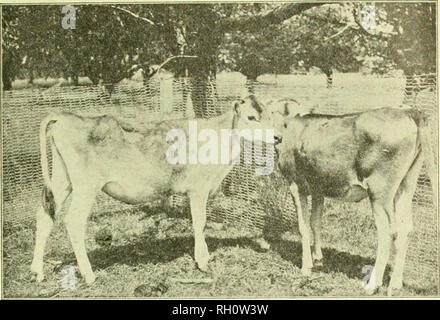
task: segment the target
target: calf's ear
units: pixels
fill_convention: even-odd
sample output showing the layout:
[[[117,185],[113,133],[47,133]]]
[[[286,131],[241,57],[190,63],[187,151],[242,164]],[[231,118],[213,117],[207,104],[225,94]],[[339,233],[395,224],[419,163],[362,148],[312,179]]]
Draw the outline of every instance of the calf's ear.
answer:
[[[294,100],[290,100],[292,101],[286,101],[284,105],[283,115],[285,116],[294,115],[298,113],[299,112],[299,108],[300,106],[298,102]]]
[[[284,108],[283,115],[285,116],[289,116],[287,115],[291,114],[291,112],[289,106],[289,102],[287,102],[284,104]]]
[[[234,102],[233,108],[234,112],[238,115],[240,112],[240,104],[242,104],[245,102],[242,100],[238,100]]]

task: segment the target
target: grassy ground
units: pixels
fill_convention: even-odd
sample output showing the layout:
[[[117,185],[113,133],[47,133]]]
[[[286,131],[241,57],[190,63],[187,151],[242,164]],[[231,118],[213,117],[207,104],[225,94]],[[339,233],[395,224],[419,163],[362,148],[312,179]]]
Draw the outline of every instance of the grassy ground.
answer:
[[[297,229],[280,235],[265,235],[271,245],[269,250],[262,249],[255,240],[262,235],[228,225],[209,224],[206,232],[208,246],[211,253],[211,274],[205,274],[195,268],[192,256],[194,242],[192,235],[190,220],[181,215],[166,214],[160,210],[128,210],[117,213],[100,213],[91,217],[88,228],[87,247],[90,259],[98,281],[87,287],[79,275],[75,290],[63,290],[61,286],[63,276],[62,267],[69,265],[76,266],[76,261],[63,225],[58,222],[50,238],[45,259],[46,280],[39,284],[34,282],[29,271],[34,241],[34,227],[18,229],[4,236],[4,297],[219,297],[285,297],[308,296],[364,296],[361,281],[365,275],[362,271],[363,267],[374,264],[375,232],[374,224],[368,212],[368,203],[361,203],[358,207],[336,202],[327,202],[323,236],[325,241],[324,256],[325,266],[308,280],[300,276],[301,250]],[[405,286],[402,295],[409,296],[438,294],[434,283]],[[182,284],[173,278],[188,279],[208,278],[215,280],[209,284]],[[111,243],[94,240],[96,235],[104,230],[113,236]]]

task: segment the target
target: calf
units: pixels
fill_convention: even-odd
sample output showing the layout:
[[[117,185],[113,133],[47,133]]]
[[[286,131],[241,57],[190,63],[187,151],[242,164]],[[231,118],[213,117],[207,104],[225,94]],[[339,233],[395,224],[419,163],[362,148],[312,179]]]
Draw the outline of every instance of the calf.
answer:
[[[322,259],[320,231],[324,197],[356,202],[368,197],[370,201],[377,229],[378,241],[376,262],[366,289],[372,295],[382,284],[384,271],[389,258],[391,241],[395,244],[396,252],[388,294],[392,296],[393,290],[402,288],[402,274],[408,243],[408,235],[412,229],[411,204],[423,160],[422,153],[427,156],[430,172],[436,170],[432,151],[428,139],[426,119],[423,114],[413,109],[397,109],[385,108],[341,116],[314,114],[299,115],[296,111],[299,106],[295,101],[281,100],[268,105],[268,111],[276,122],[275,127],[283,128],[283,141],[277,148],[279,155],[279,168],[290,184],[291,193],[297,210],[299,226],[302,239],[302,274],[309,275],[314,265],[320,265]],[[430,178],[436,195],[437,176],[433,174]],[[311,195],[312,203],[311,216],[308,212],[307,195]],[[313,252],[311,248],[312,242],[310,228],[313,234]]]
[[[170,163],[167,157],[170,144],[166,137],[170,130],[179,129],[188,134],[188,120],[176,120],[155,122],[138,128],[125,124],[110,116],[90,117],[83,117],[69,113],[62,112],[49,115],[42,123],[40,132],[41,162],[44,181],[43,204],[37,213],[36,240],[34,255],[31,270],[37,274],[37,281],[43,280],[43,258],[45,246],[53,224],[53,219],[59,212],[67,197],[71,194],[72,200],[64,219],[81,274],[89,285],[95,278],[85,248],[85,237],[86,223],[96,196],[100,190],[117,199],[130,204],[142,203],[175,192],[189,194],[191,212],[195,241],[195,260],[200,270],[207,270],[209,255],[204,233],[206,218],[206,205],[209,194],[215,191],[234,165],[230,162],[219,164]],[[214,118],[197,120],[197,127],[201,129],[206,128],[220,136],[219,132],[223,129],[269,129],[266,114],[254,97],[250,96],[234,104],[234,109]],[[46,146],[46,138],[49,134],[53,157],[52,176],[49,175]],[[127,131],[137,131],[132,134]]]

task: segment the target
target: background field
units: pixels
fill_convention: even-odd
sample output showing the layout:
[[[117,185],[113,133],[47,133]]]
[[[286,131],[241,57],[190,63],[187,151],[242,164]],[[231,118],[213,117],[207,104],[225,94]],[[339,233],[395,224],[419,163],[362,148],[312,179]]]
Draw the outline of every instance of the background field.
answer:
[[[294,209],[281,177],[256,180],[252,174],[252,166],[239,166],[225,179],[221,191],[211,199],[209,209],[210,224],[207,229],[207,241],[212,257],[211,266],[215,284],[182,284],[171,281],[171,278],[205,278],[210,276],[195,270],[192,258],[193,240],[188,212],[184,198],[176,197],[171,203],[180,205],[178,210],[153,204],[143,207],[123,206],[101,195],[89,223],[87,246],[91,263],[98,277],[97,282],[88,288],[78,281],[79,289],[62,291],[60,286],[61,270],[66,265],[77,265],[60,218],[47,246],[46,267],[47,281],[39,285],[32,281],[29,270],[34,242],[34,215],[39,200],[41,181],[39,162],[38,130],[40,121],[50,110],[61,109],[87,114],[118,113],[127,118],[152,119],[170,109],[175,117],[188,116],[190,103],[182,91],[183,84],[163,80],[152,83],[147,89],[137,82],[129,82],[119,86],[111,98],[102,87],[79,87],[25,88],[8,92],[3,97],[3,148],[4,294],[8,297],[37,296],[229,296],[270,297],[293,296],[354,296],[363,295],[361,281],[365,275],[361,272],[364,266],[374,264],[376,240],[374,223],[367,200],[353,205],[327,199],[323,223],[324,268],[313,276],[321,276],[308,282],[300,276],[301,251]],[[405,99],[403,78],[381,78],[356,74],[335,74],[333,88],[327,90],[325,76],[265,76],[255,87],[256,94],[263,99],[290,97],[296,99],[306,108],[315,108],[315,112],[342,113],[365,110],[384,106],[399,107]],[[412,238],[405,273],[406,286],[403,295],[438,295],[438,217],[432,206],[431,189],[425,173],[421,175],[414,203],[415,232]],[[246,92],[245,80],[236,74],[220,74],[217,81],[218,98],[217,105],[221,111],[229,107],[230,102]],[[413,103],[428,112],[437,120],[437,103],[435,93],[422,91]],[[99,244],[94,236],[103,230],[112,235],[112,243]],[[272,245],[269,250],[262,249],[257,242],[262,236]],[[165,88],[171,88],[167,95],[159,92]],[[432,143],[437,146],[434,134]]]

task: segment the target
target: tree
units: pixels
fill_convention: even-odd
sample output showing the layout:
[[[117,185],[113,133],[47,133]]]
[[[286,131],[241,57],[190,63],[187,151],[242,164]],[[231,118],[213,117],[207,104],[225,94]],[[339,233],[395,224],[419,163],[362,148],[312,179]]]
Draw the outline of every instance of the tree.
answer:
[[[419,74],[436,72],[436,35],[437,23],[435,3],[410,3],[400,4],[391,5],[387,4],[381,4],[381,8],[387,12],[387,19],[392,24],[394,33],[389,40],[390,47],[389,50],[391,56],[398,68],[403,70],[406,77],[406,91],[410,94],[414,92],[414,76]]]
[[[159,31],[154,28],[149,33],[145,26],[119,10],[108,6],[98,6],[87,5],[75,7],[78,19],[75,29],[64,30],[61,25],[62,14],[60,6],[8,6],[3,9],[3,42],[4,62],[9,61],[15,57],[14,63],[5,63],[4,79],[15,78],[22,69],[27,72],[26,76],[32,80],[35,76],[62,76],[67,79],[71,77],[77,85],[79,76],[88,76],[95,84],[101,81],[107,84],[113,84],[131,76],[137,69],[160,62],[167,57],[168,52],[162,49],[164,42],[174,42],[164,38],[166,34],[162,29]],[[12,67],[17,70],[12,76]],[[30,27],[38,24],[38,28]],[[149,43],[157,43],[153,47]]]
[[[344,72],[358,71],[363,62],[364,48],[367,36],[358,30],[358,26],[352,20],[352,5],[328,4],[323,6],[312,8],[303,14],[288,19],[281,24],[267,26],[257,30],[241,31],[231,33],[224,46],[232,58],[228,65],[223,66],[243,73],[251,80],[264,73],[274,73],[278,74],[289,73],[292,68],[309,70],[312,66],[320,68],[327,77],[329,87],[332,83],[332,74],[334,69]]]
[[[15,31],[13,25],[17,18],[17,13],[8,9],[8,7],[4,7],[2,13],[3,13],[2,26],[3,33],[2,50],[3,54],[2,69],[2,84],[4,90],[10,90],[12,87],[12,82],[16,77],[18,75],[19,71],[18,65],[20,64],[19,47],[17,40],[17,36]]]
[[[292,64],[294,63],[295,58],[293,50],[293,44],[291,35],[286,31],[286,27],[282,25],[271,25],[256,32],[245,32],[239,31],[230,34],[226,41],[222,46],[228,53],[230,60],[223,68],[227,68],[234,71],[238,71],[245,75],[248,80],[255,81],[259,75],[266,73],[281,74],[285,74],[290,73]]]
[[[406,74],[435,69],[435,13],[433,4],[423,3],[376,4],[377,29],[367,30],[362,24],[359,5],[355,3],[328,4],[318,3],[260,4],[210,4],[126,5],[91,5],[77,6],[77,28],[73,30],[63,30],[60,25],[62,15],[60,6],[8,6],[3,9],[3,43],[4,59],[13,62],[4,65],[3,81],[6,85],[23,71],[31,79],[36,76],[62,75],[66,78],[71,77],[76,83],[79,76],[86,75],[95,83],[102,82],[112,84],[130,76],[139,68],[148,69],[174,56],[189,56],[193,58],[172,59],[166,66],[178,77],[187,76],[191,77],[193,99],[198,115],[202,117],[209,104],[216,104],[216,90],[212,83],[219,65],[219,57],[229,57],[229,68],[243,72],[250,79],[255,79],[259,74],[267,72],[278,73],[288,72],[291,65],[308,69],[312,66],[318,66],[327,76],[331,85],[331,70],[356,71],[365,59],[378,56],[377,72],[384,72],[393,65],[404,69]],[[36,24],[39,28],[28,28]]]
[[[359,19],[359,8],[355,7],[353,17],[360,30],[368,39],[367,51],[370,56],[377,56],[381,58],[376,67],[379,72],[383,72],[393,67],[403,70],[406,77],[406,91],[411,93],[414,87],[413,78],[416,74],[433,73],[436,71],[436,12],[435,3],[377,3],[374,8],[376,13],[377,21],[377,28],[367,29],[363,26]],[[389,31],[384,32],[385,28]]]
[[[295,34],[294,47],[293,49],[296,60],[295,67],[300,67],[308,70],[312,67],[318,67],[327,76],[327,86],[331,87],[333,82],[332,77],[334,69],[343,72],[357,72],[362,64],[362,49],[361,36],[357,30],[349,27],[350,25],[349,18],[350,14],[347,9],[347,5],[332,4],[326,6],[312,9],[305,15],[297,17],[289,26],[289,30]]]
[[[191,55],[199,58],[172,62],[169,66],[177,76],[188,75],[193,79],[193,94],[201,96],[196,100],[205,105],[205,97],[213,95],[207,82],[215,77],[219,48],[226,32],[249,29],[257,29],[267,25],[276,24],[319,4],[285,4],[255,15],[244,15],[231,4],[198,4],[196,5],[125,5],[77,6],[77,27],[72,30],[63,30],[60,25],[62,15],[60,6],[41,6],[35,7],[25,6],[9,7],[10,13],[17,13],[8,20],[16,21],[12,30],[6,27],[4,41],[15,32],[16,37],[15,41],[19,57],[27,62],[26,69],[32,79],[34,71],[40,76],[47,76],[60,73],[77,81],[79,75],[86,75],[96,84],[100,79],[105,83],[115,83],[125,77],[130,76],[135,69],[148,64],[159,63],[168,57],[178,55]],[[8,52],[5,57],[12,56],[12,50],[5,50],[6,44],[3,49]],[[29,25],[38,25],[38,28],[28,28]],[[200,105],[202,110],[207,106]]]
[[[33,40],[30,36],[25,38],[21,36],[24,25],[20,22],[20,18],[22,15],[27,13],[28,9],[23,7],[7,6],[2,8],[2,27],[3,31],[2,46],[3,57],[2,66],[2,74],[3,90],[10,90],[12,87],[12,81],[21,75],[22,69],[23,51],[27,44],[31,42],[33,43]]]
[[[63,40],[58,48],[69,67],[68,73],[77,79],[78,75],[86,75],[95,84],[101,81],[105,84],[113,85],[125,78],[129,78],[140,68],[145,68],[152,64],[159,63],[166,55],[164,51],[156,50],[158,46],[148,46],[153,42],[160,43],[160,33],[154,28],[149,29],[119,10],[109,6],[86,5],[77,7],[76,12],[78,20],[76,29],[70,30],[57,29],[59,33],[56,38]]]
[[[290,3],[270,8],[257,14],[249,14],[249,10],[242,10],[252,5],[213,4],[165,5],[168,19],[145,11],[141,6],[132,7],[118,6],[123,10],[127,10],[130,16],[142,21],[147,25],[162,28],[167,25],[171,36],[174,30],[177,47],[170,48],[173,55],[180,54],[196,56],[199,59],[187,59],[170,66],[176,76],[187,75],[191,76],[192,88],[191,93],[196,116],[206,116],[205,112],[212,104],[216,105],[216,90],[215,85],[212,81],[216,76],[218,58],[220,51],[220,46],[227,33],[246,30],[257,30],[270,25],[278,24],[289,18],[313,7],[322,5],[322,3]],[[154,20],[144,21],[146,15],[155,16]],[[165,11],[163,6],[160,11]]]

